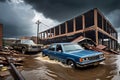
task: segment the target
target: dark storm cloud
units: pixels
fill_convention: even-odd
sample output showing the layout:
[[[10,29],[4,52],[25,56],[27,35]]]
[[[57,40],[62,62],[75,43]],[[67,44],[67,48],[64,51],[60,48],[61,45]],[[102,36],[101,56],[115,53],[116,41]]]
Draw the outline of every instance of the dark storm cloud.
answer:
[[[61,22],[79,15],[88,10],[94,8],[99,8],[101,12],[105,14],[104,15],[108,17],[108,19],[112,22],[113,26],[115,26],[118,31],[120,31],[120,21],[119,23],[120,17],[120,1],[118,0],[23,0],[25,3],[31,5],[33,9],[34,9],[38,12],[43,13],[43,14],[46,18],[50,18]],[[29,10],[22,10],[20,11],[19,9],[13,10],[13,7],[8,5],[7,3],[8,1],[12,2],[12,0],[0,0],[0,22],[4,24],[4,31],[6,36],[17,36],[26,35],[30,35],[31,31],[32,30],[28,27],[31,27],[31,21],[28,21],[33,19],[33,12]],[[24,8],[26,8],[26,6],[21,7]],[[19,6],[19,4],[16,5]],[[27,19],[24,19],[25,18]]]
[[[110,15],[106,16],[108,17],[112,24],[116,26],[116,28],[120,28],[120,21],[119,23],[120,19],[120,9],[117,9],[115,10],[108,14]]]
[[[4,2],[8,1],[11,2],[13,0],[0,0],[0,2]]]
[[[108,0],[110,1],[106,0],[23,0],[27,3],[33,6],[33,8],[37,10],[37,11],[42,13],[47,17],[61,21],[68,18],[71,18],[79,14],[83,11],[85,11],[92,8],[98,8],[103,11],[103,12],[107,14],[112,11],[116,9],[116,8],[119,9],[120,7],[120,1],[118,0]]]
[[[0,0],[0,2],[5,2],[7,0]]]
[[[34,12],[30,11],[27,11],[27,9],[24,10],[24,9],[23,10],[21,6],[19,10],[19,6],[18,8],[19,5],[16,6],[18,7],[14,7],[13,5],[6,3],[0,3],[0,23],[4,24],[3,25],[4,38],[5,37],[15,37],[26,36],[30,36],[31,34],[31,30],[32,26],[30,25],[32,25],[31,21],[28,20],[31,20],[33,17],[32,13]],[[24,7],[24,5],[22,6]]]
[[[65,21],[81,14],[84,12],[85,12],[90,9],[97,8],[101,10],[99,11],[103,11],[102,12],[110,21],[119,33],[120,31],[120,21],[119,23],[120,19],[120,0],[24,0],[26,4],[30,4],[33,8],[34,9],[39,12],[44,14],[45,17],[57,20],[63,22],[61,21]],[[117,10],[119,10],[118,12],[114,12]]]

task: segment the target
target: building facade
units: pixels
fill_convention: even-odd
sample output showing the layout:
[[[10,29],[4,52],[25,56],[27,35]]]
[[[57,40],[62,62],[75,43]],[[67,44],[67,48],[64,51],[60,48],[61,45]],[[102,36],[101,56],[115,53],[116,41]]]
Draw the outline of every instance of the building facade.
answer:
[[[67,21],[61,24],[44,31],[39,33],[40,41],[40,43],[47,44],[58,42],[71,42],[76,39],[82,36],[83,37],[89,38],[93,40],[96,44],[97,45],[101,44],[107,46],[108,49],[117,50],[117,45],[118,41],[117,43],[118,36],[117,32],[113,26],[112,25],[100,11],[96,8],[95,8],[93,9],[92,9],[82,14],[81,15]]]
[[[3,43],[3,26],[4,25],[0,24],[0,47],[2,47]]]

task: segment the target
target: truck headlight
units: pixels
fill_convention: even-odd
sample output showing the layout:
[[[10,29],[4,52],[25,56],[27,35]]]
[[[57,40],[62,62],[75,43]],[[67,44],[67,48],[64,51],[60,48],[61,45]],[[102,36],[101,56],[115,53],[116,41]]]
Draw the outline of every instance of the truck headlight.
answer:
[[[82,58],[80,58],[79,61],[82,62],[85,60]]]
[[[80,62],[87,61],[90,59],[87,57],[85,58],[80,58],[79,60]]]
[[[84,57],[84,60],[88,60],[90,59],[86,57],[85,59]]]

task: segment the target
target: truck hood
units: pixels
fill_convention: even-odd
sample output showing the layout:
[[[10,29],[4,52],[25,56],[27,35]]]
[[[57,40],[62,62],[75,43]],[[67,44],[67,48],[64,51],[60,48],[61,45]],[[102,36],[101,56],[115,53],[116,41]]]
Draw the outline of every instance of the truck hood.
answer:
[[[99,55],[104,53],[100,52],[99,52],[88,50],[80,50],[76,51],[68,52],[68,54],[80,57],[87,57]]]
[[[29,44],[29,46],[41,46],[38,44]]]

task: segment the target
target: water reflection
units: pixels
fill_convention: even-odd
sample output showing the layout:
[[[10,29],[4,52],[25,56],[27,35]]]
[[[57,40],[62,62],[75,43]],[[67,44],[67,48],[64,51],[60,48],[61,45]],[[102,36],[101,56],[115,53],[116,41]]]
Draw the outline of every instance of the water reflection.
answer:
[[[36,55],[32,55],[27,58],[26,59],[24,65],[24,71],[23,69],[22,73],[26,79],[27,80],[119,80],[120,78],[119,72],[120,70],[120,55],[114,55],[112,54],[106,55],[106,60],[104,62],[100,63],[100,65],[96,67],[90,66],[92,67],[82,68],[73,69],[59,62],[51,60],[48,59],[50,58],[44,57],[44,58],[39,54]]]
[[[112,79],[113,80],[120,80],[120,55],[117,55],[117,61],[115,62],[116,64],[117,69],[116,67],[116,73]]]
[[[99,66],[95,67],[91,66],[92,67],[82,68],[73,69],[68,66],[65,65],[59,62],[53,60],[49,60],[49,58],[47,57],[41,57],[41,54],[36,54],[38,55],[32,55],[26,58],[24,64],[24,70],[21,72],[24,76],[26,80],[120,80],[120,72],[119,74],[120,68],[120,55],[116,55],[112,54],[105,55],[106,59],[103,63],[102,61]],[[9,78],[8,80],[10,80]]]

